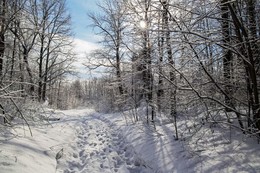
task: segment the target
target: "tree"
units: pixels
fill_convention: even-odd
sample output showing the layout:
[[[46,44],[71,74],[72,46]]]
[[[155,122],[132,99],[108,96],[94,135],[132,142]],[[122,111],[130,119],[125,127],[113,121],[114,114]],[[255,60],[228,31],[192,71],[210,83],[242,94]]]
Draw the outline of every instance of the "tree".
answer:
[[[130,59],[124,59],[127,65],[122,63],[120,68],[124,67],[121,83],[128,92],[125,96],[125,104],[128,105],[132,103],[134,108],[145,105],[139,103],[145,101],[147,107],[146,120],[154,120],[156,106],[153,102],[157,99],[158,110],[168,115],[174,120],[176,135],[176,140],[179,136],[178,132],[177,113],[192,114],[187,120],[191,119],[198,124],[203,125],[207,124],[220,123],[225,126],[234,126],[244,133],[251,133],[255,134],[259,132],[259,56],[259,22],[260,17],[257,11],[259,7],[259,2],[254,0],[242,1],[215,0],[210,2],[205,0],[197,1],[173,1],[163,0],[159,1],[147,0],[137,0],[133,1],[125,1],[126,10],[123,25],[128,26],[123,32],[124,38],[128,42],[123,42]],[[114,61],[110,64],[99,59],[111,60],[110,49],[105,49],[94,55],[99,58],[98,65],[113,66]],[[231,123],[231,119],[236,119],[238,123]],[[135,115],[134,120],[141,119]]]
[[[165,25],[165,29],[166,45],[168,60],[168,64],[170,65],[169,80],[172,85],[172,86],[170,89],[170,116],[173,118],[175,127],[175,137],[177,141],[178,139],[177,120],[177,103],[176,99],[177,89],[176,85],[177,85],[175,70],[175,62],[173,58],[173,56],[170,39],[171,39],[169,28],[169,16],[168,11],[169,2],[167,2],[167,0],[163,1],[162,0],[163,12],[163,25]]]
[[[140,99],[146,103],[146,119],[148,124],[150,120],[154,123],[156,111],[155,110],[156,107],[154,101],[154,78],[152,69],[153,61],[153,51],[152,34],[151,29],[153,26],[152,17],[153,13],[151,12],[153,9],[151,0],[143,0],[141,1],[137,0],[135,1],[129,1],[125,4],[128,6],[129,13],[128,11],[128,22],[133,24],[129,26],[130,37],[134,38],[132,43],[128,43],[128,48],[132,47],[132,68],[134,71],[132,75],[134,80],[138,79],[140,81],[134,85],[138,86],[132,86],[133,90],[137,96],[133,97]]]
[[[151,47],[150,38],[148,28],[144,28],[143,35],[143,52],[142,57],[144,60],[143,78],[144,82],[144,92],[146,96],[146,101],[149,106],[151,106],[152,110],[151,111],[151,120],[154,121],[155,115],[155,109],[153,103],[153,83],[152,66]],[[149,27],[149,13],[151,5],[151,1],[149,0],[145,0],[144,3],[144,18],[145,26],[148,27]],[[147,123],[149,119],[148,116],[148,108],[147,110]]]
[[[122,44],[123,38],[123,34],[125,27],[124,23],[123,23],[125,19],[125,9],[122,2],[121,1],[113,0],[105,0],[102,5],[100,4],[98,5],[102,11],[102,15],[89,14],[89,16],[93,22],[92,26],[98,30],[98,34],[102,36],[103,36],[102,44],[107,51],[106,52],[107,55],[105,56],[111,65],[115,70],[116,72],[117,84],[120,95],[123,95],[125,91],[122,84],[122,72],[121,67],[123,52],[123,42]]]
[[[237,13],[235,11],[235,7],[232,3],[227,3],[229,9],[231,14],[232,21],[235,27],[234,28],[236,35],[238,39],[237,42],[242,46],[238,48],[239,56],[239,57],[243,61],[246,74],[247,87],[247,91],[250,99],[249,104],[248,106],[252,108],[251,109],[253,114],[253,126],[255,126],[259,131],[260,129],[260,107],[259,98],[258,87],[257,74],[258,68],[257,66],[259,62],[259,57],[255,57],[253,52],[256,51],[257,53],[260,49],[255,46],[252,46],[252,36],[250,40],[249,34],[247,30],[249,30],[253,36],[254,34],[254,28],[252,22],[253,18],[255,18],[252,14],[254,7],[251,6],[255,3],[249,2],[248,10],[250,21],[249,29],[247,29],[246,25],[243,20],[240,20]],[[249,112],[250,114],[250,109]]]
[[[66,74],[71,72],[72,63],[74,58],[74,54],[72,50],[72,42],[70,26],[70,17],[66,9],[65,0],[60,0],[56,1],[52,0],[13,0],[7,1],[5,0],[0,2],[0,33],[3,38],[1,43],[3,44],[0,57],[2,61],[1,68],[1,77],[0,96],[1,109],[9,116],[10,123],[13,118],[17,116],[21,117],[26,120],[23,114],[23,109],[20,108],[25,105],[24,100],[29,98],[33,100],[37,97],[35,90],[36,86],[40,86],[38,89],[38,94],[42,97],[40,101],[44,100],[51,95],[50,90],[57,85],[56,83],[60,84],[60,82]],[[40,82],[37,80],[41,78]]]
[[[2,0],[0,6],[0,76],[2,79],[3,67],[3,63],[5,47],[5,39],[6,23],[6,13],[7,7],[6,0]]]
[[[46,91],[48,80],[47,82],[50,69],[50,59],[53,54],[57,54],[57,52],[64,48],[64,53],[71,45],[71,41],[65,38],[71,37],[70,22],[70,16],[67,14],[65,6],[65,0],[43,0],[39,2],[35,1],[36,4],[34,6],[36,7],[34,13],[36,21],[34,22],[40,27],[39,32],[39,42],[40,52],[38,62],[39,66],[39,70],[38,95],[38,101],[45,101],[46,97]]]
[[[9,28],[12,33],[18,40],[21,47],[21,51],[22,53],[23,59],[20,66],[21,68],[21,82],[24,83],[24,76],[23,72],[25,67],[29,77],[30,87],[29,92],[31,96],[33,95],[35,90],[33,73],[31,67],[30,68],[29,54],[32,50],[35,45],[36,39],[38,35],[39,28],[37,24],[34,19],[35,19],[34,12],[35,4],[34,6],[33,1],[26,1],[23,6],[23,10],[20,11],[19,15],[15,15],[14,23],[15,23],[13,28]]]

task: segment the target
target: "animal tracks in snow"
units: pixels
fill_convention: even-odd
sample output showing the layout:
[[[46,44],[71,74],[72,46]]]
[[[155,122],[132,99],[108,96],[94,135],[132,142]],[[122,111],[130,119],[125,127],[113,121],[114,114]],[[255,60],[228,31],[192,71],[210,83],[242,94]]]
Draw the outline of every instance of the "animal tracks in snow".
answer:
[[[73,146],[74,152],[68,154],[66,160],[66,169],[62,172],[67,173],[100,173],[98,172],[107,173],[112,173],[116,172],[121,173],[139,173],[146,172],[145,170],[146,168],[142,165],[134,152],[133,147],[126,142],[124,138],[121,134],[119,130],[108,120],[97,115],[93,115],[91,118],[84,121],[80,123],[80,129],[77,136],[75,146]]]

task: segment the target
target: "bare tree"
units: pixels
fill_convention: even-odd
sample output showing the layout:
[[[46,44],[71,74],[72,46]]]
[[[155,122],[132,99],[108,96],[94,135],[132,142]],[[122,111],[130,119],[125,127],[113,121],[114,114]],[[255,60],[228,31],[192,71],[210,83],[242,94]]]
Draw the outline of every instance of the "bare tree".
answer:
[[[92,26],[98,30],[98,34],[102,36],[103,36],[102,44],[107,51],[106,53],[106,57],[111,64],[111,66],[115,69],[116,73],[117,82],[118,88],[120,95],[123,95],[125,91],[123,86],[122,83],[122,70],[121,68],[123,52],[123,32],[125,28],[124,22],[125,18],[125,9],[122,1],[111,0],[107,0],[103,2],[104,3],[98,5],[103,12],[103,14],[101,15],[93,14],[89,14],[89,16],[93,22]]]
[[[44,0],[36,3],[34,6],[37,7],[34,12],[35,18],[38,21],[35,21],[39,27],[39,42],[40,52],[38,61],[39,67],[39,72],[38,77],[39,75],[38,90],[38,101],[45,101],[46,97],[46,90],[48,77],[50,69],[50,57],[54,54],[61,50],[61,46],[65,50],[71,45],[71,41],[64,39],[71,36],[70,25],[70,16],[66,13],[65,2],[64,0],[55,1],[51,0]]]
[[[29,1],[24,4],[24,5],[22,10],[21,10],[19,15],[16,15],[16,17],[14,21],[16,24],[14,28],[10,28],[10,30],[13,34],[18,40],[20,45],[21,45],[21,50],[23,58],[22,62],[21,63],[21,75],[24,75],[22,71],[25,70],[22,68],[25,68],[27,72],[29,77],[30,87],[29,92],[32,96],[35,90],[33,73],[30,64],[29,57],[30,59],[29,54],[35,45],[36,39],[38,35],[39,27],[35,21],[35,16],[33,15],[35,6],[34,7],[33,1]],[[21,82],[25,82],[25,81],[21,81]],[[23,80],[24,76],[22,79]]]
[[[3,59],[1,72],[5,74],[1,73],[0,98],[0,107],[7,116],[9,124],[12,119],[18,116],[25,120],[27,119],[22,115],[25,110],[21,108],[26,104],[27,96],[33,99],[36,98],[35,88],[37,85],[38,80],[37,75],[41,73],[41,97],[46,99],[46,95],[51,95],[50,90],[57,83],[62,79],[65,74],[70,73],[74,56],[72,49],[72,42],[70,26],[70,17],[66,9],[64,0],[55,1],[51,0],[43,0],[39,1],[33,0],[11,0],[9,1],[1,1],[1,11],[0,20],[5,23],[0,23],[4,30],[1,30],[1,35],[3,32],[4,39],[3,43],[4,45],[1,58]],[[5,6],[4,14],[2,6]]]
[[[221,123],[236,127],[245,133],[252,133],[257,134],[259,130],[259,34],[259,26],[258,22],[260,17],[257,11],[259,7],[259,2],[254,0],[230,1],[226,0],[206,1],[173,1],[163,0],[159,1],[147,0],[136,0],[134,1],[125,1],[126,9],[126,22],[128,27],[124,31],[124,37],[129,40],[123,44],[129,53],[128,66],[120,66],[125,68],[124,77],[121,83],[129,93],[125,99],[127,103],[133,103],[135,108],[139,106],[142,99],[146,101],[146,106],[152,108],[146,112],[147,120],[155,118],[155,105],[153,101],[157,98],[157,104],[162,113],[168,112],[175,123],[176,139],[179,137],[177,113],[196,114],[190,118],[202,125],[216,123]],[[111,61],[110,50],[106,49],[95,54],[99,58],[98,65],[112,66],[116,63]],[[101,33],[110,38],[108,33],[101,28]],[[102,23],[95,18],[96,23],[104,29]],[[238,123],[231,123],[231,119],[236,119]],[[99,60],[107,59],[109,63]],[[143,27],[138,26],[141,21]],[[140,119],[136,115],[135,120]],[[106,39],[107,43],[112,40]],[[131,81],[125,78],[130,77]],[[225,115],[218,112],[222,111]]]
[[[170,89],[170,115],[173,119],[175,127],[175,137],[177,141],[178,139],[177,120],[177,103],[176,99],[177,89],[176,87],[177,83],[175,71],[175,60],[174,60],[172,51],[170,39],[171,39],[169,28],[169,9],[168,11],[169,2],[167,2],[167,0],[163,1],[162,0],[163,12],[163,19],[165,27],[166,46],[168,59],[168,62],[170,66],[169,79],[171,84],[173,84],[173,85]]]

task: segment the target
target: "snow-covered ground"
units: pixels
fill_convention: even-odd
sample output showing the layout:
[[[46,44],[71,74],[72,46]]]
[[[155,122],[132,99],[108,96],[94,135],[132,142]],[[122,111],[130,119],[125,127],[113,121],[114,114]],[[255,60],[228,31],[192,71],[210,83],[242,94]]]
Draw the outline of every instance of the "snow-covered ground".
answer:
[[[32,125],[33,138],[31,137],[27,127],[20,125],[2,132],[0,136],[0,173],[52,173],[59,172],[70,173],[74,172],[81,173],[104,173],[108,172],[129,173],[144,173],[203,172],[260,172],[260,146],[255,139],[248,139],[244,141],[240,138],[235,138],[230,142],[225,142],[216,131],[211,135],[201,134],[201,139],[197,141],[198,146],[204,145],[195,151],[191,141],[188,146],[186,141],[178,141],[174,140],[174,129],[171,123],[161,121],[155,126],[149,126],[141,122],[134,123],[121,114],[102,114],[88,108],[64,111],[54,111],[51,116],[49,123],[39,125]],[[197,134],[196,139],[200,139]]]

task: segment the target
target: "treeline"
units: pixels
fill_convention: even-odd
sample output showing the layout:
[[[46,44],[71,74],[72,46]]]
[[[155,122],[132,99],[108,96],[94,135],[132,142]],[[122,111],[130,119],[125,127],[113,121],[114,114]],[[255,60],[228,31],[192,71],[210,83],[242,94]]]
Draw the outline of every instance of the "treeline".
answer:
[[[44,102],[48,99],[51,101],[58,101],[52,98],[57,98],[59,83],[64,80],[66,74],[71,73],[71,64],[74,58],[72,48],[72,34],[70,26],[71,19],[69,13],[67,12],[65,0],[1,0],[0,3],[0,93],[1,115],[7,123],[15,117],[23,117],[22,112],[19,105],[27,102],[27,100],[34,100],[40,102]]]
[[[135,0],[131,1],[115,0],[106,0],[98,5],[103,12],[89,14],[96,32],[103,37],[102,44],[102,49],[96,51],[89,55],[86,66],[93,69],[101,66],[106,67],[110,75],[100,81],[105,87],[95,92],[104,93],[99,99],[106,103],[108,107],[124,110],[137,108],[141,105],[147,105],[146,119],[148,123],[154,122],[158,113],[162,112],[169,116],[175,125],[175,136],[178,140],[178,120],[184,118],[193,120],[200,124],[211,123],[228,124],[237,128],[243,132],[258,135],[260,128],[260,105],[259,101],[260,83],[259,67],[260,51],[260,2],[255,0],[238,0],[234,1],[226,0],[180,0],[176,1],[164,0]],[[138,115],[133,118],[138,121]]]

